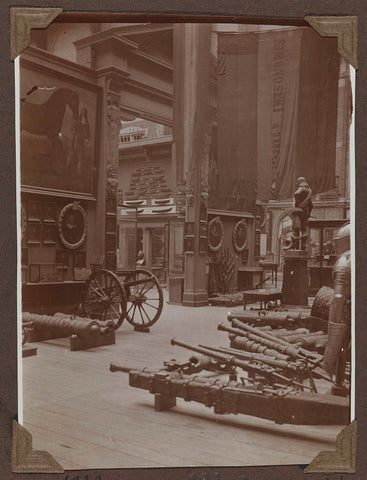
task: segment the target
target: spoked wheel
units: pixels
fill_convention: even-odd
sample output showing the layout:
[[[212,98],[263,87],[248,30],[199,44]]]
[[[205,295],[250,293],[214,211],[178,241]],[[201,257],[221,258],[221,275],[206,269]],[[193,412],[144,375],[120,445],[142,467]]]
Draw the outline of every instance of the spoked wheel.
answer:
[[[128,322],[134,326],[140,328],[147,328],[151,326],[159,319],[163,306],[163,292],[157,277],[148,270],[138,269],[125,276],[123,284],[127,293],[127,308],[125,317]]]
[[[83,301],[82,305],[83,313],[90,318],[105,322],[112,321],[115,330],[120,327],[126,314],[127,298],[126,293],[117,276],[113,273],[107,270],[96,270],[90,277],[86,283],[83,295]]]

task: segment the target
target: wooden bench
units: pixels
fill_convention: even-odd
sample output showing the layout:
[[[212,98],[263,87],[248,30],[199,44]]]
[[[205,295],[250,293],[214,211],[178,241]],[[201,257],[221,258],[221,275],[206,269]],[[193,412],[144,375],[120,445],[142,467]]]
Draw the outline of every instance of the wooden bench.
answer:
[[[266,309],[266,305],[269,301],[274,300],[277,302],[278,300],[282,301],[282,293],[281,289],[273,288],[261,288],[259,289],[251,290],[247,290],[243,292],[243,306],[245,311],[248,302],[260,302],[260,309]]]

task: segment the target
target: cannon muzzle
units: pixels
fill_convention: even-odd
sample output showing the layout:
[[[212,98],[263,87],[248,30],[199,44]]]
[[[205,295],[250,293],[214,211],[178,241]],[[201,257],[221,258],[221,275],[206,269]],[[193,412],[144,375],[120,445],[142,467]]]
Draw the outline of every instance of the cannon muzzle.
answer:
[[[129,367],[121,366],[111,363],[110,366],[110,371],[112,372],[121,371],[126,373],[130,373],[130,371],[135,370],[137,370],[136,369]]]

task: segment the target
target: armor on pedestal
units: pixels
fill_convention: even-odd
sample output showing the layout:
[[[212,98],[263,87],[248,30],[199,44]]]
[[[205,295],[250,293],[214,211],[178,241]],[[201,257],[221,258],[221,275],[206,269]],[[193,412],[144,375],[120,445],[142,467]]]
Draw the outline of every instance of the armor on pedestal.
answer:
[[[294,208],[289,212],[289,216],[292,220],[292,243],[285,249],[305,250],[308,234],[307,230],[309,217],[310,217],[313,206],[312,201],[312,191],[304,177],[298,177],[296,181],[296,190],[294,194]]]
[[[292,221],[292,229],[291,240],[288,245],[284,246],[284,264],[282,294],[283,294],[282,302],[286,304],[297,305],[306,305],[308,301],[308,286],[307,255],[308,221],[313,207],[312,200],[312,191],[304,177],[298,177],[296,183],[296,190],[294,194],[294,207],[289,211],[288,215]]]
[[[346,353],[349,349],[350,337],[350,327],[351,313],[350,309],[351,291],[351,263],[350,240],[350,224],[348,223],[340,228],[337,235],[334,240],[337,251],[339,255],[334,267],[334,291],[330,306],[328,324],[328,341],[323,362],[323,368],[331,374],[336,373],[338,384],[338,378],[342,367],[341,363],[345,363],[345,358]],[[340,358],[343,357],[344,361]]]

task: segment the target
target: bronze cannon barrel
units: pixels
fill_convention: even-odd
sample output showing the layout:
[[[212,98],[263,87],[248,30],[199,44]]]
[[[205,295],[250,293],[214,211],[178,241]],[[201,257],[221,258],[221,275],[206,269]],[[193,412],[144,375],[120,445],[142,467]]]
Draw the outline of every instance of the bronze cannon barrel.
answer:
[[[173,338],[172,337],[171,342],[172,345],[177,345],[213,358],[230,366],[238,367],[252,374],[259,374],[270,379],[282,382],[284,384],[290,384],[294,385],[298,383],[283,375],[271,366],[265,364],[261,367],[254,365],[250,360],[241,360],[232,355],[229,355],[210,350],[205,348],[185,343]],[[310,388],[305,386],[304,386],[304,388]]]
[[[274,350],[260,343],[254,341],[245,336],[235,336],[231,339],[231,343],[236,349],[240,349],[244,351],[257,353],[258,354],[269,356],[269,357],[279,359],[286,360],[290,357],[283,354],[276,350]]]
[[[55,317],[70,317],[71,321],[77,320],[81,320],[82,322],[89,321],[93,321],[93,324],[97,324],[99,326],[101,335],[108,335],[112,334],[115,329],[114,323],[113,320],[102,321],[97,319],[90,319],[85,317],[75,316],[74,315],[70,316],[67,315],[63,313],[58,312],[53,315]]]
[[[120,371],[126,373],[130,373],[130,371],[137,370],[136,368],[126,367],[127,366],[122,366],[112,363],[110,363],[110,371],[113,372]]]
[[[292,344],[285,344],[278,342],[276,337],[270,338],[266,336],[264,332],[260,331],[258,336],[256,333],[252,333],[252,330],[246,331],[240,329],[229,327],[223,324],[218,324],[218,330],[226,331],[234,334],[237,336],[242,336],[247,338],[259,344],[261,344],[269,348],[277,351],[283,354],[288,355],[295,359],[298,358],[299,354],[298,350],[294,348]]]
[[[243,312],[233,313],[229,312],[227,316],[228,321],[232,321],[234,319],[244,322],[249,322],[254,323],[258,325],[262,325],[281,326],[288,324],[294,324],[299,321],[306,319],[306,316],[299,312],[264,312],[262,311],[258,312],[247,311]]]
[[[270,355],[262,354],[229,348],[221,347],[211,347],[203,345],[198,345],[204,348],[222,353],[232,355],[240,359],[256,361],[256,362],[265,363],[271,366],[286,369],[293,370],[297,370],[297,364],[296,362],[284,360],[276,357],[271,357]],[[273,352],[277,354],[279,352]]]
[[[274,336],[266,332],[257,330],[257,329],[239,321],[233,319],[232,325],[241,330],[256,335],[265,339],[273,342],[284,347],[293,349],[293,345],[285,340]],[[321,356],[317,354],[300,347],[297,350],[297,355],[304,356],[311,360],[316,362],[321,361]],[[277,350],[279,348],[271,347]],[[293,356],[293,352],[289,354]]]
[[[66,314],[63,316],[60,314],[54,316],[48,315],[42,315],[26,312],[22,312],[22,320],[28,322],[32,322],[35,329],[52,329],[60,331],[65,335],[92,336],[97,336],[102,334],[101,327],[95,320],[80,317],[72,318]]]

